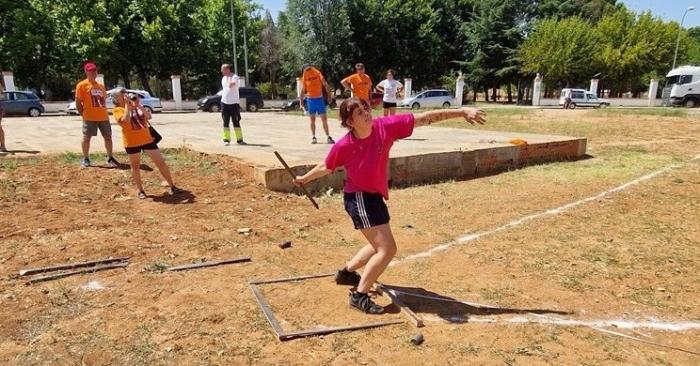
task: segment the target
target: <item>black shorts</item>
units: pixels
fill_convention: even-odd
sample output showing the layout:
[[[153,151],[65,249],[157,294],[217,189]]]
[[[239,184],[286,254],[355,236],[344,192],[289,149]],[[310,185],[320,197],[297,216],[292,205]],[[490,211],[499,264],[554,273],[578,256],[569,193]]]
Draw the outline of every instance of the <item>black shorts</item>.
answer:
[[[127,154],[136,154],[146,150],[157,150],[158,148],[157,144],[154,140],[153,142],[144,145],[133,147],[126,147],[125,149]]]
[[[381,194],[377,193],[357,192],[352,193],[345,193],[344,196],[345,209],[351,218],[356,229],[364,229],[385,224],[387,224],[390,220],[388,209]]]
[[[383,102],[383,108],[387,109],[390,108],[395,108],[397,107],[397,103]]]

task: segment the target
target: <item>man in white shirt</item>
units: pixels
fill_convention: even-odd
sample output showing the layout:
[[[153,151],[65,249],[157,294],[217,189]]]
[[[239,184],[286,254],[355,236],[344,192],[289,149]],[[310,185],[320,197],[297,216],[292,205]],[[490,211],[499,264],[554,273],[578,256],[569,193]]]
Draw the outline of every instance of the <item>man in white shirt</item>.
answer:
[[[221,110],[223,122],[223,133],[222,135],[224,143],[227,147],[231,141],[230,121],[233,120],[235,138],[238,144],[244,145],[242,130],[240,126],[241,114],[240,116],[239,78],[236,74],[232,73],[230,64],[223,64],[221,67],[222,79],[221,83],[222,87],[221,104]]]

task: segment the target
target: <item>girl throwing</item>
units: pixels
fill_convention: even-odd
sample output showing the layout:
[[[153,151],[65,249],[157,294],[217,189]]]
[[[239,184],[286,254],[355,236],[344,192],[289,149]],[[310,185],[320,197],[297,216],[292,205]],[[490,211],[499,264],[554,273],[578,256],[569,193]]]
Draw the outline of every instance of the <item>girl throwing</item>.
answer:
[[[313,168],[308,173],[293,180],[295,184],[302,185],[332,173],[337,168],[342,166],[346,169],[347,178],[344,188],[344,200],[345,208],[352,220],[355,228],[361,231],[368,242],[336,275],[336,284],[357,286],[350,292],[349,301],[351,306],[369,314],[382,314],[384,309],[372,301],[368,294],[372,286],[391,261],[397,250],[395,241],[389,224],[390,218],[387,207],[384,201],[388,199],[388,185],[387,166],[390,150],[395,140],[405,138],[412,134],[414,127],[421,126],[452,118],[463,118],[470,123],[484,124],[485,113],[479,109],[469,108],[430,111],[418,114],[404,114],[372,119],[370,106],[365,100],[351,98],[344,101],[339,107],[340,123],[350,131],[332,147],[325,160]],[[364,270],[361,277],[356,271],[364,266]]]

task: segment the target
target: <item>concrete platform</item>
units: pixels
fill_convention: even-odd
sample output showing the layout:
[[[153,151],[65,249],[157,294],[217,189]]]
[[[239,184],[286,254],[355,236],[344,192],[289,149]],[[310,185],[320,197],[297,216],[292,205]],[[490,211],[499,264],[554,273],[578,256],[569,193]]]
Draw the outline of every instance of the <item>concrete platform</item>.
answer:
[[[587,140],[583,138],[489,131],[484,126],[473,129],[459,129],[435,127],[418,127],[410,138],[396,142],[392,150],[390,164],[390,178],[393,186],[402,186],[454,179],[461,180],[491,174],[531,164],[582,158],[585,154]],[[279,113],[244,113],[242,123],[246,145],[223,146],[220,139],[221,121],[218,114],[202,112],[187,114],[155,114],[153,124],[164,137],[160,145],[169,148],[187,147],[204,153],[229,155],[238,159],[244,172],[270,189],[277,191],[296,191],[288,175],[272,152],[277,150],[297,174],[302,174],[325,158],[330,146],[322,143],[312,146],[307,118]],[[2,123],[5,130],[8,149],[28,152],[55,153],[68,151],[80,152],[81,122],[79,117],[61,116],[33,118],[5,118]],[[309,190],[321,190],[330,187],[342,189],[344,171],[340,171],[310,185]],[[338,139],[347,132],[336,119],[329,122],[332,137]],[[122,151],[120,127],[113,124],[115,151]],[[104,151],[102,138],[93,138],[91,151]],[[320,142],[325,141],[319,120],[316,132]],[[526,140],[527,145],[515,145],[509,142],[514,139]]]

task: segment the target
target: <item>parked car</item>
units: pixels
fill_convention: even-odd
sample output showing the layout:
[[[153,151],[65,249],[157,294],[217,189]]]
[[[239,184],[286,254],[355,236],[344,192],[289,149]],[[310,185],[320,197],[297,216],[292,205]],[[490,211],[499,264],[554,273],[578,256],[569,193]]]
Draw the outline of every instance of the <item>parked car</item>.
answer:
[[[448,90],[442,89],[432,89],[430,90],[423,91],[411,97],[406,98],[399,102],[399,106],[408,106],[414,109],[418,109],[422,107],[438,107],[449,108],[455,99]]]
[[[293,99],[287,101],[283,103],[282,108],[283,111],[293,111],[300,110],[299,101],[298,99]],[[331,108],[335,108],[337,107],[336,98],[333,98],[328,106]]]
[[[147,91],[141,90],[137,90],[127,89],[127,93],[138,94],[141,99],[140,101],[144,108],[148,109],[151,113],[158,112],[162,112],[163,108],[160,99],[156,97],[151,96]],[[108,110],[111,110],[114,106],[112,99],[112,96],[120,89],[116,88],[107,91],[107,98],[106,103]],[[67,106],[66,111],[69,114],[78,114],[75,101],[73,101]]]
[[[246,99],[246,110],[250,112],[255,112],[264,107],[263,97],[259,90],[253,87],[239,87],[239,96]],[[203,97],[198,100],[198,109],[211,112],[219,112],[221,109],[220,105],[221,103],[221,95],[222,91],[219,91],[216,95]]]
[[[0,101],[5,114],[10,115],[12,114],[17,115],[27,115],[33,117],[39,117],[45,110],[38,97],[34,93],[27,91],[5,91]]]
[[[569,105],[569,109],[574,109],[578,107],[586,107],[603,108],[609,106],[610,104],[607,100],[599,98],[594,94],[590,92],[583,89],[575,89],[566,88],[562,89],[558,104],[563,108],[566,101],[564,97],[569,90],[571,93],[571,102]]]

